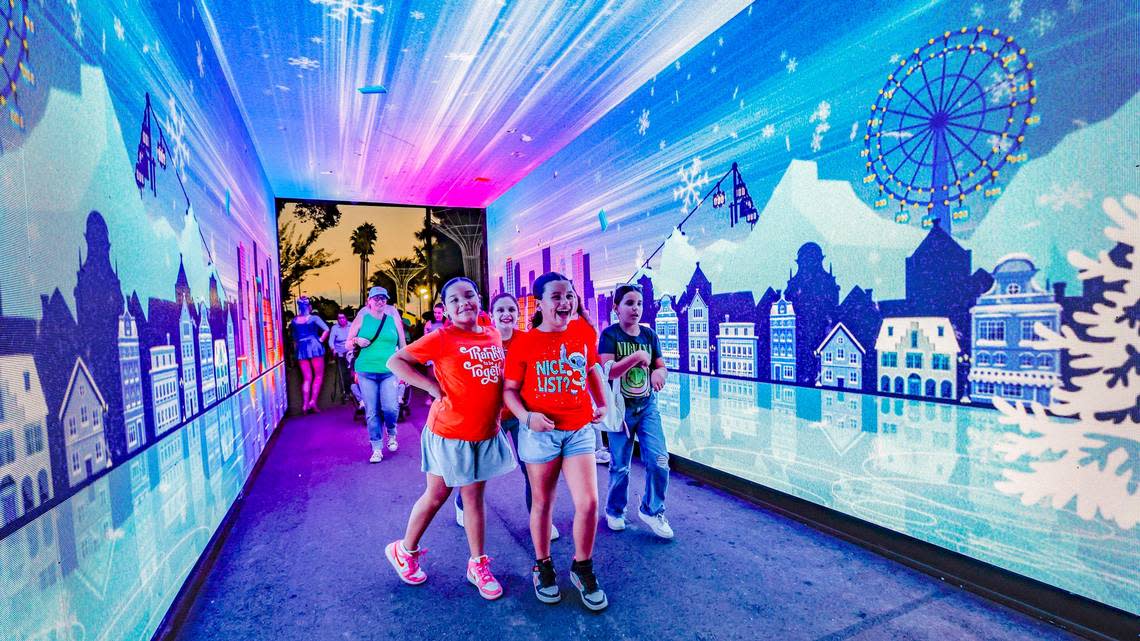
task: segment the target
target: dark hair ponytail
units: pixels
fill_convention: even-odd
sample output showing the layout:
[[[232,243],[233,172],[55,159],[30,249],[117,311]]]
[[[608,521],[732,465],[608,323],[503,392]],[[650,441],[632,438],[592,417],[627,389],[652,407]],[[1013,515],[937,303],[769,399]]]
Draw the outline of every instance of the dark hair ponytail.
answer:
[[[543,298],[547,284],[564,281],[571,282],[570,279],[557,272],[548,272],[538,277],[534,282],[534,294],[537,302]],[[543,320],[542,313],[536,303],[536,311],[531,320],[531,325],[536,328],[542,324]]]
[[[436,304],[436,307],[445,306],[442,301],[446,300],[448,289],[459,282],[465,282],[471,285],[475,291],[477,296],[479,295],[479,289],[477,284],[470,279],[462,276],[455,277],[446,282],[442,289],[440,291],[441,302]]]

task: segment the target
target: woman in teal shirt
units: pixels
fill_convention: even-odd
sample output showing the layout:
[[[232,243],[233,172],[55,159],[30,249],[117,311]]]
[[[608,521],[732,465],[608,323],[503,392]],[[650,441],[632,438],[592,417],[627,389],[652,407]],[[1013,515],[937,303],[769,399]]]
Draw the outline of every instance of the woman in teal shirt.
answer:
[[[388,305],[388,292],[382,287],[372,287],[365,307],[358,313],[349,330],[345,345],[349,350],[358,345],[361,349],[354,361],[354,366],[365,405],[366,421],[372,446],[371,463],[380,463],[383,458],[384,435],[381,420],[387,429],[387,448],[393,452],[397,450],[396,427],[399,409],[396,377],[387,367],[387,361],[395,352],[405,347],[406,343],[402,320],[394,308]]]

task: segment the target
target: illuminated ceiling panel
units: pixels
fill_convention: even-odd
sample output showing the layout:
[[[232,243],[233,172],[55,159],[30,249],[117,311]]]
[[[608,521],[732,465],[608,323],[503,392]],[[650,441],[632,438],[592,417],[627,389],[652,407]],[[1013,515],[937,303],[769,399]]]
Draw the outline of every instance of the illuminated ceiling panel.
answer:
[[[485,206],[690,48],[749,4],[744,0],[651,2],[462,0],[457,2],[313,0],[283,3],[278,0],[201,0],[205,17],[275,193],[283,197],[458,206]],[[387,94],[362,94],[359,87],[383,85]]]

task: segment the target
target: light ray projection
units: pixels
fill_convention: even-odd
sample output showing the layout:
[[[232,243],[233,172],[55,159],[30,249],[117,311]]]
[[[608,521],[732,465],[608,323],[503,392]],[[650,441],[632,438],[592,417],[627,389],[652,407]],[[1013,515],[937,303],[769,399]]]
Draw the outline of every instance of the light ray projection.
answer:
[[[1132,161],[1140,116],[1140,49],[1118,47],[1140,30],[1140,8],[1116,1],[1072,3],[911,2],[893,5],[858,1],[844,4],[752,5],[676,59],[488,208],[492,289],[518,295],[521,309],[532,309],[534,277],[551,269],[567,274],[601,323],[613,322],[611,292],[616,283],[639,282],[647,299],[644,320],[657,330],[672,380],[658,398],[673,453],[1131,612],[1140,613],[1140,371],[1136,236],[1140,179]]]
[[[577,135],[667,64],[747,5],[744,0],[658,4],[604,0],[538,2],[473,0],[451,2],[307,0],[285,13],[274,0],[243,2],[204,0],[216,41],[230,62],[232,83],[277,196],[458,207],[483,207]],[[386,94],[359,91],[380,84]]]

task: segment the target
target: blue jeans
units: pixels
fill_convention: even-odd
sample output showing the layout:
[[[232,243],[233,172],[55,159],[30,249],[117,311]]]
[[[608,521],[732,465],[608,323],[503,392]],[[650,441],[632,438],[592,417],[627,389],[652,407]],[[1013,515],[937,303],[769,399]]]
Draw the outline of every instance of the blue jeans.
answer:
[[[375,446],[383,443],[384,432],[381,425],[381,415],[389,436],[395,436],[399,410],[396,377],[390,373],[377,373],[357,372],[359,385],[365,405],[366,421],[370,440]]]
[[[640,442],[642,460],[645,466],[645,489],[640,506],[641,512],[653,517],[664,512],[664,504],[669,477],[669,457],[655,395],[648,401],[639,403],[627,401],[625,420],[628,432],[608,432],[608,438],[612,459],[610,465],[610,484],[606,507],[606,513],[614,517],[623,515],[628,501],[629,470],[633,457],[634,435]]]
[[[517,418],[512,417],[501,421],[501,429],[509,434],[517,453],[518,443],[518,436],[520,424]],[[521,463],[518,466],[524,478],[525,496],[525,502],[529,514],[532,503],[532,493],[529,479],[525,465]],[[462,496],[460,492],[455,492],[455,505],[457,509],[462,510],[463,506]]]

